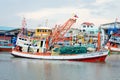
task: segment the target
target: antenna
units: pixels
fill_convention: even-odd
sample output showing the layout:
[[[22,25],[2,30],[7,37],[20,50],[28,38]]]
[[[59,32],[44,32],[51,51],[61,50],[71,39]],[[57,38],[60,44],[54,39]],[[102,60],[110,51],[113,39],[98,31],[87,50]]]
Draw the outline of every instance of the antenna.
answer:
[[[46,19],[45,23],[45,27],[49,26],[48,25],[48,19]]]
[[[25,28],[27,24],[26,21],[25,17],[23,17],[22,24],[22,28]]]
[[[28,24],[26,24],[26,20],[23,16],[22,25],[22,26],[21,30],[20,35],[24,34],[26,25]]]

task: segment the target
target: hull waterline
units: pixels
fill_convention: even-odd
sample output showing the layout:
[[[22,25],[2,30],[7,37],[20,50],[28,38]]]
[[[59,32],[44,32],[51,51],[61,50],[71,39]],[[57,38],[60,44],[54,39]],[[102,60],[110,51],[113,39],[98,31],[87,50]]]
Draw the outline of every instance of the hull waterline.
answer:
[[[90,54],[76,55],[77,56],[73,55],[75,56],[70,55],[69,57],[68,55],[66,56],[61,55],[63,56],[50,56],[40,55],[26,54],[14,51],[13,50],[11,54],[16,57],[26,58],[37,59],[51,60],[60,60],[64,61],[65,60],[72,61],[76,61],[80,62],[78,61],[85,62],[105,62],[105,60],[107,56],[107,52],[106,51],[104,55],[104,52],[103,54],[99,53],[100,54],[97,53],[93,54],[95,53]]]

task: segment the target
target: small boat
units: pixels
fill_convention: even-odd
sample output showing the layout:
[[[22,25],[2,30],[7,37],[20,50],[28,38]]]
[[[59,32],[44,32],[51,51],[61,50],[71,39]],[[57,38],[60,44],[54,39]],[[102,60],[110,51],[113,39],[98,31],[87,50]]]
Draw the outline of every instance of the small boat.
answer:
[[[115,33],[112,35],[111,36],[106,45],[105,46],[106,49],[109,49],[114,52],[120,52],[120,30],[116,33]]]
[[[12,52],[12,48],[13,46],[11,42],[11,37],[4,36],[0,36],[0,52]]]
[[[61,38],[62,35],[62,40],[64,35],[67,31],[65,31],[71,28],[69,27],[71,27],[74,22],[75,24],[76,18],[75,16],[74,18],[70,18],[64,25],[57,28],[57,27],[54,29],[56,30],[52,32],[52,30],[53,29],[36,29],[35,32],[34,36],[30,37],[32,36],[27,36],[22,33],[19,34],[17,38],[16,45],[13,49],[11,54],[16,57],[29,58],[36,59],[53,60],[60,60],[65,61],[63,60],[74,61],[93,62],[105,62],[105,60],[108,54],[108,50],[102,50],[101,51],[100,46],[98,46],[98,47],[97,51],[89,52],[87,50],[84,46],[84,48],[80,46],[80,47],[71,46],[70,44],[70,47],[66,46],[68,47],[63,47],[64,45],[60,47],[56,45],[56,41],[57,43]],[[99,45],[101,45],[100,44],[100,40],[98,44]],[[100,37],[100,32],[99,34],[99,39]],[[51,32],[53,33],[51,35]],[[25,31],[20,31],[23,32]],[[24,30],[23,28],[22,30]]]

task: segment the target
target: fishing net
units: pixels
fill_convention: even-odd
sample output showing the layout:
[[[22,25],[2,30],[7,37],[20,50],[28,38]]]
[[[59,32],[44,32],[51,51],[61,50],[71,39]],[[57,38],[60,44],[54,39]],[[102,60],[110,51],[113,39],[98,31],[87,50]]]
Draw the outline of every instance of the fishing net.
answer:
[[[77,47],[73,46],[63,46],[65,47],[56,48],[55,47],[54,52],[56,52],[60,54],[77,54],[86,53],[87,52],[87,48],[86,47],[76,46]]]

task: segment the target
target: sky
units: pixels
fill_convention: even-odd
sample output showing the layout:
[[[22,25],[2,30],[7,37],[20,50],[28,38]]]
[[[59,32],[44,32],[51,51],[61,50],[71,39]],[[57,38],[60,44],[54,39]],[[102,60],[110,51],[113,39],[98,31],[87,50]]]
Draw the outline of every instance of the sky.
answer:
[[[0,0],[0,26],[6,26],[19,28],[17,27],[22,27],[22,25],[21,25],[23,17],[25,17],[26,18],[27,26],[25,27],[30,28],[35,28],[40,26],[44,26],[51,27],[49,28],[55,27],[56,23],[57,25],[61,25],[63,24],[71,17],[75,14],[78,15],[79,19],[78,17],[77,22],[71,27],[77,27],[84,22],[89,22],[93,23],[97,26],[99,26],[102,24],[113,22],[114,22],[116,18],[117,18],[119,22],[120,16],[120,9],[119,11],[120,5],[120,0]]]

